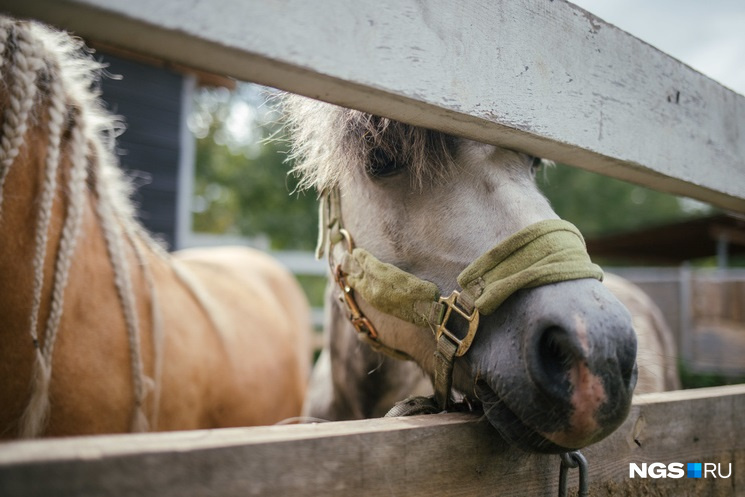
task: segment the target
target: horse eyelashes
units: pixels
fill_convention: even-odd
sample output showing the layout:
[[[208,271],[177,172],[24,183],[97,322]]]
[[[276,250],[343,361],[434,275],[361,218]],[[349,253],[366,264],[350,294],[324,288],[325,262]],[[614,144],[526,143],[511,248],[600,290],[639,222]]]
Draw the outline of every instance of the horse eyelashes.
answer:
[[[368,175],[375,177],[387,177],[398,173],[403,169],[403,165],[389,154],[380,148],[373,148],[370,153],[366,168]]]

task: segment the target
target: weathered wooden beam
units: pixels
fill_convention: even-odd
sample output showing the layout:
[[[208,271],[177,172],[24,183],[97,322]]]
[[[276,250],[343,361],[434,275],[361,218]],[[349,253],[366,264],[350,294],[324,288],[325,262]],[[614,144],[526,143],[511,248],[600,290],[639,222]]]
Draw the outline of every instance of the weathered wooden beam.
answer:
[[[556,495],[559,463],[558,456],[527,454],[509,447],[489,425],[472,415],[450,414],[442,415],[319,424],[16,442],[0,444],[0,496],[74,495],[199,496],[205,495],[382,496],[467,496],[494,495],[509,496]],[[629,419],[609,438],[583,451],[589,462],[591,495],[653,495],[644,489],[654,488],[654,495],[741,495],[745,489],[745,385],[641,396],[635,400]],[[733,471],[729,479],[629,479],[629,463],[719,462],[725,472],[731,462]],[[577,485],[576,470],[571,471],[570,488]]]
[[[32,1],[0,0],[0,9],[16,15],[36,18],[65,28],[92,39],[208,71],[260,83],[487,142],[503,145],[664,191],[692,197],[745,213],[745,99],[647,44],[563,0],[531,0],[454,2],[449,0],[324,1],[323,7],[304,0],[269,2],[258,0],[38,0]]]

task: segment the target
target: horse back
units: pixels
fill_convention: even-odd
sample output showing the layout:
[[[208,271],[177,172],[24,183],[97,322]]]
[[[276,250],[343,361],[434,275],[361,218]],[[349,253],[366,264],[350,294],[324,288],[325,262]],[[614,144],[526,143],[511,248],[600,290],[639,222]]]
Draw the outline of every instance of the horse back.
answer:
[[[293,275],[272,258],[259,251],[243,247],[221,247],[185,250],[174,253],[172,268],[192,295],[191,301],[199,310],[201,320],[206,320],[210,325],[200,339],[216,349],[216,359],[211,366],[214,379],[209,389],[214,408],[213,421],[216,426],[256,424],[269,424],[298,415],[304,398],[311,358],[310,341],[311,324],[310,309],[306,298]],[[176,322],[185,310],[176,304],[167,310]]]

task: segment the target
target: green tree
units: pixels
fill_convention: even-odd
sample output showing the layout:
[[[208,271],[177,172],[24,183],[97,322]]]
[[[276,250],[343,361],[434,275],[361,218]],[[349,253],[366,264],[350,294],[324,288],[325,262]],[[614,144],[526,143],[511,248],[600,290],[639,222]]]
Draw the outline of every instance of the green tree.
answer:
[[[297,180],[288,173],[292,165],[285,160],[288,146],[279,123],[279,115],[271,99],[267,100],[266,90],[255,85],[239,84],[234,93],[223,89],[203,89],[197,97],[190,125],[197,138],[196,173],[193,204],[193,231],[221,234],[235,234],[251,237],[268,237],[271,249],[313,249],[317,227],[317,201],[314,192],[296,192]]]
[[[663,224],[712,212],[708,206],[689,199],[685,199],[565,165],[558,164],[554,167],[549,167],[539,172],[538,183],[559,216],[573,223],[588,237],[614,232],[626,231],[641,227]]]

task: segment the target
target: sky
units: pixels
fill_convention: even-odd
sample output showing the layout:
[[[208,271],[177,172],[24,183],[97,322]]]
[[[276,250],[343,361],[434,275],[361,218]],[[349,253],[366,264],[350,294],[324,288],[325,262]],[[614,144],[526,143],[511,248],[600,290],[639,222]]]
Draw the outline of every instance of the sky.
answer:
[[[665,52],[740,94],[745,96],[745,1],[741,0],[568,0],[589,12]]]

